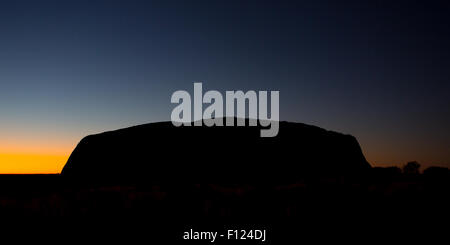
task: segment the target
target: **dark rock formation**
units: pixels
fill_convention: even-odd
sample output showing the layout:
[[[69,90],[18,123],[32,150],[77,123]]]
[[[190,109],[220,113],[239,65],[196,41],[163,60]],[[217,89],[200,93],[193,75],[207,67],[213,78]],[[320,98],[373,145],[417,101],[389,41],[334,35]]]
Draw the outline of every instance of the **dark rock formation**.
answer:
[[[352,136],[346,135],[299,123],[280,122],[279,134],[272,138],[260,138],[260,127],[193,127],[174,127],[171,122],[161,122],[132,127],[85,137],[74,150],[62,172],[66,176],[79,177],[112,178],[144,178],[151,181],[174,181],[181,180],[195,182],[210,181],[235,182],[253,180],[269,181],[283,179],[287,180],[301,176],[357,174],[371,168],[363,155],[357,140]]]

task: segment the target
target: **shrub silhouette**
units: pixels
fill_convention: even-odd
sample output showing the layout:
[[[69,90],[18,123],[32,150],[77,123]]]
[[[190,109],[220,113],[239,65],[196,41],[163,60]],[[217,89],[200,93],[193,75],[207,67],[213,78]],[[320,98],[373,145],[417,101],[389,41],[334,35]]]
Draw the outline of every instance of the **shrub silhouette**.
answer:
[[[419,174],[420,164],[418,162],[414,161],[410,162],[408,162],[403,168],[403,173],[409,175],[415,175]]]

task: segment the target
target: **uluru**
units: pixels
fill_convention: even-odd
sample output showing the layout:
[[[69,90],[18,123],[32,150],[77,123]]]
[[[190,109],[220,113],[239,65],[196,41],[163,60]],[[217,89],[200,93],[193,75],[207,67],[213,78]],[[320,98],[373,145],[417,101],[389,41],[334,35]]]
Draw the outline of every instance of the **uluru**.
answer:
[[[355,137],[300,123],[286,122],[282,121],[280,125],[279,134],[272,138],[260,138],[260,126],[254,127],[247,126],[241,127],[209,127],[205,126],[197,127],[174,127],[171,122],[151,123],[88,136],[82,139],[72,153],[62,172],[66,176],[76,177],[117,178],[139,178],[151,181],[219,181],[228,182],[254,180],[291,179],[298,176],[325,175],[342,175],[360,173],[370,168]]]

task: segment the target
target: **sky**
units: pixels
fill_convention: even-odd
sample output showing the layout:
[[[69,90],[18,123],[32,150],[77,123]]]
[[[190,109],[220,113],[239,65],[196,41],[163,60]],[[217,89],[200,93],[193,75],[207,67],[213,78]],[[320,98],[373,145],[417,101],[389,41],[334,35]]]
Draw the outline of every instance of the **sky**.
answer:
[[[193,91],[193,82],[203,82],[203,90],[280,90],[280,119],[316,125],[327,129],[354,135],[358,140],[367,159],[374,166],[402,165],[409,161],[417,161],[424,166],[450,166],[450,6],[446,1],[267,1],[83,1],[18,1],[0,2],[0,173],[59,173],[77,143],[86,135],[145,123],[169,120],[174,105],[170,103],[171,94],[177,90]]]

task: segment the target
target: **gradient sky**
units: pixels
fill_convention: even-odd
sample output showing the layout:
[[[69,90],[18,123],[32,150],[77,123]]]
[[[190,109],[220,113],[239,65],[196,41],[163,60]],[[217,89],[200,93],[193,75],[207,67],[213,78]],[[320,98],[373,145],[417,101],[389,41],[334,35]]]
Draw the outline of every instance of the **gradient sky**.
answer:
[[[357,137],[371,165],[401,165],[414,159],[426,166],[435,165],[450,166],[450,4],[430,1],[376,1],[369,3],[362,1],[201,1],[19,1],[0,2],[0,173],[14,173],[59,172],[78,141],[85,135],[150,122],[169,120],[172,107],[170,95],[180,89],[192,91],[194,81],[203,83],[204,90],[280,90],[280,119],[302,122],[353,135]]]

